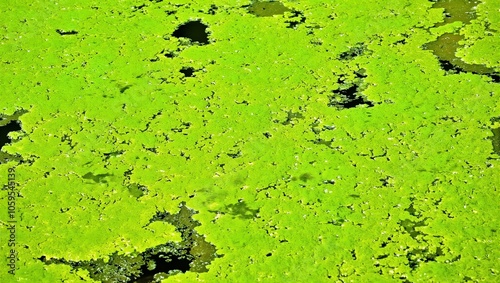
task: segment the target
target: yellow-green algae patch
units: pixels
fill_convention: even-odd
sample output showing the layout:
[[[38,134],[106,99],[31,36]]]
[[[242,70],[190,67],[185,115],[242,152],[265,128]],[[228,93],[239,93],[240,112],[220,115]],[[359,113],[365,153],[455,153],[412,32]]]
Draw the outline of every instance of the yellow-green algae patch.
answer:
[[[363,1],[282,1],[292,11],[261,18],[248,12],[251,0],[222,0],[215,3],[201,0],[151,1],[141,2],[61,1],[50,4],[38,0],[0,6],[4,21],[0,24],[2,73],[0,111],[7,115],[24,108],[29,112],[19,117],[23,129],[9,134],[14,140],[1,151],[19,157],[0,164],[0,172],[15,171],[17,261],[11,274],[0,272],[0,282],[91,282],[90,270],[75,270],[68,264],[46,264],[41,260],[59,259],[79,263],[101,260],[108,274],[121,276],[125,270],[141,281],[156,278],[165,282],[475,282],[497,282],[500,256],[498,230],[500,225],[498,132],[500,89],[492,74],[477,75],[471,72],[443,72],[438,57],[421,47],[445,33],[463,34],[465,43],[457,52],[465,61],[499,70],[500,64],[496,50],[499,26],[498,1],[484,1],[476,7],[477,19],[438,26],[442,13],[427,0]],[[155,248],[191,259],[198,258],[197,273],[168,265],[169,274],[148,274],[157,263],[150,261],[138,272],[139,254]],[[10,255],[9,233],[0,233],[0,253]],[[9,212],[9,190],[0,191],[0,211]],[[193,38],[192,22],[202,23],[203,45]],[[0,225],[6,232],[10,214],[0,213]],[[200,226],[187,220],[192,212]],[[200,245],[202,237],[215,247]],[[181,35],[175,32],[181,27],[188,29]],[[179,243],[199,243],[188,247]]]

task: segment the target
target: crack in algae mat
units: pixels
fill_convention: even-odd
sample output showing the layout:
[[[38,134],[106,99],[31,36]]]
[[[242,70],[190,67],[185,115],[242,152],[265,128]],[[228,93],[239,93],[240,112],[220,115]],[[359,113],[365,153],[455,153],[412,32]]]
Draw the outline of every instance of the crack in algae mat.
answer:
[[[0,7],[0,63],[2,67],[0,106],[0,174],[4,186],[0,193],[1,282],[399,282],[500,282],[500,242],[500,184],[500,1],[478,0],[309,1],[183,1],[63,1],[12,1]]]

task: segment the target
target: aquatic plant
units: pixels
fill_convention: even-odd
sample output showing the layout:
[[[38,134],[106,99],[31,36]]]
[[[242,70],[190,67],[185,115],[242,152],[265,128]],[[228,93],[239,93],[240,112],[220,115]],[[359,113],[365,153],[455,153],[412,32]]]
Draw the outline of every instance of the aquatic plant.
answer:
[[[122,1],[24,1],[1,6],[2,95],[0,128],[16,120],[20,127],[1,130],[5,143],[1,148],[0,176],[6,176],[0,203],[2,229],[13,232],[0,234],[3,263],[9,270],[0,274],[0,282],[152,282],[426,282],[499,282],[499,196],[500,125],[498,40],[500,28],[497,1],[485,1],[473,6],[474,16],[468,21],[446,22],[445,16],[456,10],[426,0],[370,1],[216,1]],[[444,58],[432,44],[448,33],[461,38],[441,48],[454,56]],[[467,68],[471,65],[484,67],[481,72]]]

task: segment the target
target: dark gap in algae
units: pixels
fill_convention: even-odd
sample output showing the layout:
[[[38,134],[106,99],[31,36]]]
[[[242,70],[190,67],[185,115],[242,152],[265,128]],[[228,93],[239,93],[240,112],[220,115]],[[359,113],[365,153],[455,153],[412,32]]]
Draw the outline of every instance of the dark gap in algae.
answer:
[[[291,10],[291,15],[285,21],[285,23],[289,23],[288,24],[287,28],[296,29],[300,23],[301,24],[302,24],[306,22],[306,17],[305,17],[303,12],[294,10],[292,12]]]
[[[479,64],[469,64],[463,61],[455,55],[457,49],[461,47],[458,43],[464,39],[463,36],[457,33],[445,33],[437,38],[435,41],[425,44],[424,48],[432,51],[437,58],[439,59],[441,68],[449,74],[454,74],[468,72],[481,75],[485,75],[491,78],[494,83],[499,83],[499,73],[493,69]],[[481,2],[477,0],[437,0],[431,8],[443,8],[445,15],[444,22],[438,23],[434,26],[437,27],[459,21],[465,24],[468,24],[477,17],[475,10],[476,6]]]
[[[357,43],[357,44],[349,49],[349,50],[342,53],[338,56],[338,59],[341,60],[351,60],[355,58],[364,54],[366,50],[366,45],[365,47],[364,43]]]
[[[195,70],[194,68],[190,67],[185,67],[181,68],[180,72],[186,77],[193,77]]]
[[[493,135],[491,138],[493,150],[494,155],[495,154],[500,155],[500,127],[495,127],[497,128],[492,128],[491,130],[493,134]]]
[[[0,121],[1,124],[4,124],[0,126],[0,149],[5,145],[12,142],[12,141],[8,136],[9,133],[12,132],[21,130],[21,127],[18,121],[12,120],[9,121],[9,122],[5,124]]]
[[[59,35],[63,36],[70,35],[74,35],[78,34],[78,31],[74,30],[66,30],[56,29],[56,31]]]
[[[329,96],[329,100],[328,106],[335,107],[340,110],[345,109],[354,108],[360,106],[369,107],[373,107],[374,103],[367,100],[361,92],[360,87],[361,89],[362,80],[367,76],[361,73],[355,73],[356,78],[352,81],[347,80],[342,74],[338,80],[340,86],[338,89],[333,91],[333,94]]]
[[[209,212],[215,213],[218,214],[228,214],[241,219],[253,219],[258,217],[258,214],[260,210],[259,208],[255,209],[253,209],[246,204],[241,198],[237,203],[227,205],[226,204],[224,209],[220,211],[209,210]]]
[[[478,0],[438,0],[431,2],[435,2],[432,8],[443,8],[445,17],[444,22],[436,24],[436,27],[442,26],[456,21],[460,21],[468,25],[471,21],[477,17],[475,10],[476,6],[481,2]]]
[[[0,163],[5,163],[12,160],[18,161],[22,160],[20,155],[14,155],[1,151],[4,146],[13,142],[13,140],[8,137],[9,132],[21,131],[22,129],[19,119],[20,116],[28,112],[27,110],[17,110],[14,114],[10,115],[6,115],[0,114]]]
[[[208,26],[202,23],[202,22],[198,20],[196,21],[190,21],[186,23],[181,25],[173,32],[172,36],[179,38],[181,37],[190,39],[193,43],[197,43],[201,45],[205,45],[209,43],[208,34],[207,30]]]
[[[286,12],[290,12],[291,10],[289,9],[280,2],[276,1],[255,1],[251,4],[243,7],[246,7],[249,13],[254,15],[258,17],[268,17],[276,15],[281,15],[285,13]]]
[[[109,261],[105,262],[102,258],[85,261],[74,261],[63,259],[40,257],[39,260],[46,264],[65,264],[70,266],[76,270],[84,269],[88,271],[91,278],[98,281],[106,283],[126,283],[130,282],[141,283],[159,282],[168,277],[176,274],[188,272],[208,272],[207,267],[214,258],[222,256],[216,254],[216,250],[215,246],[205,241],[204,236],[200,235],[193,229],[201,224],[192,217],[196,212],[186,207],[184,202],[180,204],[180,211],[176,214],[171,214],[167,212],[158,212],[151,218],[150,222],[146,227],[150,224],[157,221],[162,221],[167,222],[175,226],[177,231],[181,233],[182,240],[180,243],[174,242],[169,242],[147,249],[141,253],[133,253],[129,255],[119,254],[115,252],[109,256]]]

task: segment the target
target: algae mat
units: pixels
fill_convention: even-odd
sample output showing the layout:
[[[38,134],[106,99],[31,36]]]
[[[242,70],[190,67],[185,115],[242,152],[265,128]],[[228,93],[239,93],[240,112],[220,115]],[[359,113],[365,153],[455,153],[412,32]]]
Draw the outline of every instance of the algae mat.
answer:
[[[434,1],[414,0],[380,1],[199,1],[64,1],[57,1],[8,1],[1,6],[0,33],[1,85],[0,106],[0,174],[4,185],[0,195],[2,273],[0,282],[439,282],[499,282],[500,142],[500,1]]]

